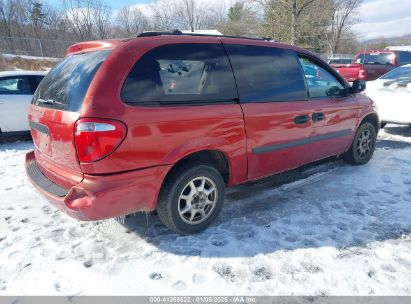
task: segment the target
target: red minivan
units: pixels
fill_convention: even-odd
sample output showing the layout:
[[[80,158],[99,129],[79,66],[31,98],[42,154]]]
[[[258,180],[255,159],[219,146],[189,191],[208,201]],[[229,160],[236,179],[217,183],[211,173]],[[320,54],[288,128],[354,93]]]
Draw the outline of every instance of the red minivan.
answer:
[[[27,174],[36,188],[61,210],[80,220],[98,220],[143,211],[156,210],[162,222],[177,233],[188,234],[201,231],[215,219],[223,206],[225,186],[231,186],[268,176],[335,155],[340,155],[351,164],[363,164],[369,161],[373,153],[380,124],[373,102],[366,96],[358,93],[364,89],[364,83],[358,80],[351,86],[334,70],[318,57],[303,49],[258,39],[173,33],[150,32],[131,39],[84,42],[70,46],[66,57],[49,72],[36,91],[29,110],[29,119],[35,150],[26,155]]]

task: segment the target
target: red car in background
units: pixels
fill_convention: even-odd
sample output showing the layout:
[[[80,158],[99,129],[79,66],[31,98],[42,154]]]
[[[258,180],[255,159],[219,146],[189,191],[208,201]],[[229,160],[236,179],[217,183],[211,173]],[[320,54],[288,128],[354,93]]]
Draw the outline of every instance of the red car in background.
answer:
[[[334,155],[342,155],[347,162],[358,165],[369,161],[373,153],[380,124],[374,105],[368,97],[360,93],[365,87],[363,81],[354,82],[352,87],[331,67],[315,55],[301,48],[255,39],[152,32],[131,39],[84,42],[71,46],[67,56],[49,72],[36,91],[28,114],[35,150],[26,155],[26,168],[28,176],[37,189],[59,208],[79,220],[96,220],[125,215],[133,212],[156,210],[162,222],[174,231],[184,235],[204,230],[217,216],[223,205],[225,186],[231,186],[265,177]]]
[[[355,80],[362,80],[369,81],[374,80],[393,69],[399,66],[411,63],[411,52],[405,51],[379,50],[374,50],[372,51],[365,51],[358,53],[350,64],[331,64],[347,81],[351,82]]]

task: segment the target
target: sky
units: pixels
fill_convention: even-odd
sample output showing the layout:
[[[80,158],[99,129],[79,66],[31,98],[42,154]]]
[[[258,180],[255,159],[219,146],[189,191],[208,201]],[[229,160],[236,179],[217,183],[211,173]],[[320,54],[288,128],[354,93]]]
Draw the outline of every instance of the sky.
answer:
[[[366,40],[376,38],[385,37],[400,36],[406,34],[411,34],[411,0],[364,0],[364,2],[361,6],[359,12],[361,21],[354,26],[354,30],[360,40]],[[128,5],[142,5],[151,3],[154,0],[122,0],[112,1],[106,0],[106,2],[115,9]],[[48,0],[49,3],[60,6],[61,0]],[[203,0],[211,3],[217,0]]]
[[[354,29],[360,38],[365,40],[369,39],[383,37],[400,36],[406,34],[411,34],[411,0],[405,0],[401,1],[397,0],[367,0],[362,5],[360,9],[360,14],[361,22],[355,25]]]

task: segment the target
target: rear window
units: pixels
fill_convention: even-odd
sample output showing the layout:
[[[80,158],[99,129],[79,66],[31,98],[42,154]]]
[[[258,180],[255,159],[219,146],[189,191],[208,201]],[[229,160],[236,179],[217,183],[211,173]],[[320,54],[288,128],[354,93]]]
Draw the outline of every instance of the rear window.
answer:
[[[44,107],[72,111],[79,111],[88,88],[95,74],[110,52],[111,51],[99,51],[67,56],[52,69],[44,78],[37,89],[33,98],[32,104]]]
[[[330,64],[349,64],[353,61],[350,59],[329,59],[328,62]]]
[[[363,64],[374,64],[389,65],[393,65],[394,63],[394,57],[395,57],[393,53],[379,53],[378,52],[374,53],[361,54],[357,57],[356,62],[356,63]]]
[[[133,105],[173,105],[178,104],[209,103],[232,102],[238,97],[234,77],[225,50],[221,44],[176,44],[158,47],[145,54],[135,65],[128,76],[122,88],[121,97],[124,102]]]

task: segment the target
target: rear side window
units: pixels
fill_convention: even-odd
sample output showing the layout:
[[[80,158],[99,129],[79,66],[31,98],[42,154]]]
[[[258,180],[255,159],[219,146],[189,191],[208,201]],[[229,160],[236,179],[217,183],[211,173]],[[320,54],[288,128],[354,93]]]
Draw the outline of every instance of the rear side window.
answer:
[[[227,44],[225,46],[232,64],[238,87],[241,102],[275,102],[304,100],[308,99],[303,75],[296,56],[293,52],[277,48],[257,46]]]
[[[33,94],[34,91],[33,91],[28,78],[27,76],[11,76],[7,77],[4,77],[0,78],[0,95],[29,95]]]
[[[32,103],[43,107],[73,111],[79,111],[88,88],[95,74],[103,62],[111,51],[97,51],[81,54],[68,56],[55,66],[44,78],[41,82],[34,96]]]
[[[399,65],[403,65],[406,64],[411,63],[411,53],[409,52],[405,52],[399,51],[401,52],[398,52]]]
[[[131,70],[122,88],[121,95],[122,100],[129,104],[179,104],[233,102],[237,97],[237,93],[234,79],[229,62],[222,44],[177,44],[175,45],[167,45],[156,48],[143,55]]]

